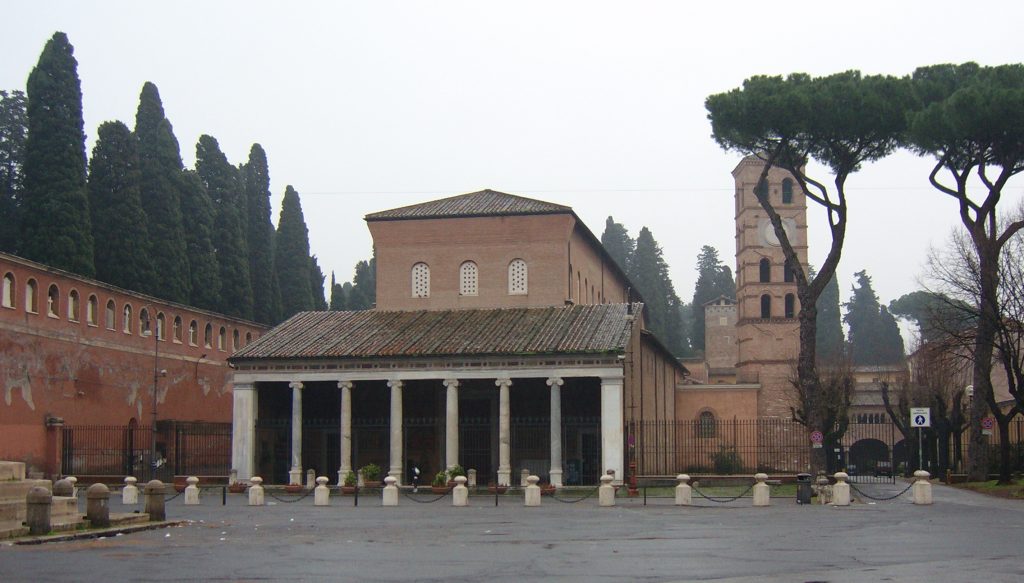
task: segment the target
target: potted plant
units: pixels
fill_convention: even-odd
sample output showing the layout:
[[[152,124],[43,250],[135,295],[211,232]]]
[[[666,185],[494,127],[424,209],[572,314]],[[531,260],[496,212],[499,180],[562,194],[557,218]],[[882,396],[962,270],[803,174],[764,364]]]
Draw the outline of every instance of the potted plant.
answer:
[[[502,494],[506,493],[508,489],[508,485],[499,485],[494,482],[490,482],[488,485],[488,492],[492,494]]]
[[[362,473],[364,487],[371,488],[380,487],[382,470],[377,464],[371,463],[360,468],[360,472]]]
[[[557,489],[555,485],[548,483],[540,483],[539,486],[541,490],[541,496],[549,496],[554,495]]]
[[[448,492],[447,480],[448,474],[444,471],[439,471],[435,476],[431,484],[431,489],[434,494],[443,494]]]
[[[357,477],[354,471],[350,470],[343,476],[343,483],[341,488],[342,494],[351,494],[355,492],[357,481]]]
[[[467,475],[466,471],[461,465],[457,464],[450,468],[447,472],[448,476],[448,487],[454,487],[456,481],[454,481],[457,476],[461,476],[466,477]]]

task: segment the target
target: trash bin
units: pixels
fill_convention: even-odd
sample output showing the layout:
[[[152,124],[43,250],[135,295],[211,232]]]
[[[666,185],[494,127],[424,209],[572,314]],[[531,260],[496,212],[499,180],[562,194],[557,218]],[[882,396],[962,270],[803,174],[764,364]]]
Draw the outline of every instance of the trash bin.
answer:
[[[812,496],[812,476],[808,473],[799,473],[796,477],[797,486],[796,501],[799,504],[810,504]]]

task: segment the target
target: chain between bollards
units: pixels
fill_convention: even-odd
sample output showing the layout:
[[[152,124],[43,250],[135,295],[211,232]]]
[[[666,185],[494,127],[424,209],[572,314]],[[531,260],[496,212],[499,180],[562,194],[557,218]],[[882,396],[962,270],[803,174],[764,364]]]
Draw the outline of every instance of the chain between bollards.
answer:
[[[743,497],[748,493],[752,491],[754,484],[752,484],[740,494],[734,497],[715,497],[709,496],[700,491],[696,486],[692,486],[694,492],[698,495],[712,502],[721,503],[726,503],[735,501]]]
[[[886,501],[895,499],[901,496],[907,492],[913,487],[913,483],[907,485],[907,487],[899,493],[892,496],[884,496],[878,497],[870,495],[857,488],[855,484],[850,483],[851,488],[860,495],[872,500],[879,501]]]

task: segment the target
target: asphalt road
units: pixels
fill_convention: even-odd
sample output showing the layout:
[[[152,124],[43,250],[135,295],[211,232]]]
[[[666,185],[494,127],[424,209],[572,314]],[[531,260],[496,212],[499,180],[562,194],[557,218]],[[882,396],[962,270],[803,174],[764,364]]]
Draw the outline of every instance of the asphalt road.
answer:
[[[168,519],[191,519],[188,525],[109,538],[29,546],[0,545],[0,581],[164,581],[197,580],[258,581],[553,581],[720,581],[739,582],[950,581],[1023,582],[1024,501],[1000,500],[936,485],[934,506],[913,506],[908,493],[892,501],[863,501],[848,507],[798,506],[791,500],[774,499],[770,508],[751,508],[749,498],[721,505],[697,498],[695,507],[676,508],[669,499],[623,500],[615,508],[599,508],[594,497],[572,505],[545,499],[541,508],[523,508],[519,498],[505,497],[496,509],[493,497],[473,497],[468,508],[452,508],[449,498],[428,505],[402,497],[398,508],[381,508],[378,497],[361,497],[359,507],[353,507],[351,498],[332,498],[330,508],[313,507],[312,496],[296,503],[276,502],[265,507],[247,507],[243,495],[229,495],[228,506],[220,506],[220,494],[204,493],[203,506],[183,506],[181,496],[168,504]],[[903,486],[860,486],[866,493],[879,497],[898,492]],[[115,500],[111,510],[123,510]]]

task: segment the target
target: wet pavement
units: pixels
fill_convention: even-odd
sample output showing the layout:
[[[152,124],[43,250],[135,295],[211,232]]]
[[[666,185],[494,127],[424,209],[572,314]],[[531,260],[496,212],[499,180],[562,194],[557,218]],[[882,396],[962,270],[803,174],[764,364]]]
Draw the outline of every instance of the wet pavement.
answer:
[[[618,499],[616,508],[598,508],[596,496],[572,503],[544,499],[541,508],[523,508],[521,496],[502,496],[496,508],[493,496],[471,496],[469,508],[452,508],[448,497],[428,504],[435,496],[401,497],[399,508],[381,508],[378,496],[362,496],[356,508],[351,497],[331,497],[331,507],[314,507],[312,496],[292,503],[268,498],[268,507],[247,507],[244,495],[230,495],[223,507],[219,490],[204,492],[202,506],[184,506],[182,496],[168,502],[168,519],[189,519],[188,525],[107,538],[27,546],[0,545],[0,577],[3,581],[190,580],[262,581],[525,581],[804,581],[957,581],[1018,582],[1024,580],[1024,562],[1018,557],[1024,537],[1024,501],[998,499],[936,485],[933,506],[914,506],[908,492],[892,500],[871,501],[897,494],[907,486],[901,481],[895,485],[858,485],[860,501],[849,507],[799,506],[791,498],[773,500],[770,508],[750,508],[750,497],[719,504],[695,496],[693,507],[675,507],[670,498]],[[129,512],[114,497],[110,510]],[[566,493],[568,501],[583,494]],[[297,499],[277,493],[281,500]]]

